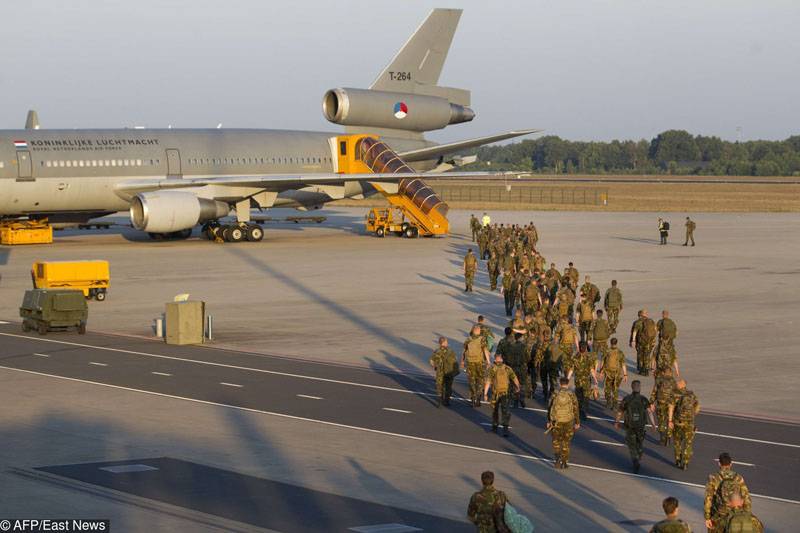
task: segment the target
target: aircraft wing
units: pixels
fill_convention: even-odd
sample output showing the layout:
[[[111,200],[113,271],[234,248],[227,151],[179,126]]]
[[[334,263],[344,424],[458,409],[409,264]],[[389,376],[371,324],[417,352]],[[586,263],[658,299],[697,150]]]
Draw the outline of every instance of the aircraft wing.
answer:
[[[323,173],[305,174],[273,174],[257,176],[229,176],[198,178],[187,178],[128,180],[115,185],[115,192],[124,195],[132,195],[142,192],[171,189],[194,188],[209,186],[243,187],[276,192],[316,185],[336,185],[354,181],[373,182],[396,182],[402,179],[420,178],[425,179],[460,179],[502,176],[506,173],[474,172],[448,172],[444,173],[423,173],[377,174],[368,173],[356,174]]]
[[[476,147],[520,136],[541,132],[541,129],[529,129],[523,130],[512,131],[500,134],[433,146],[397,153],[405,162],[421,161],[435,159],[440,157],[463,149]]]

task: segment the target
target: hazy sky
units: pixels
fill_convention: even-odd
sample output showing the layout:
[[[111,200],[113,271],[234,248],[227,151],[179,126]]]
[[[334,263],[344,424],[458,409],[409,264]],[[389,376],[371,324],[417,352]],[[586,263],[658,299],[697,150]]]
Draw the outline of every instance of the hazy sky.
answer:
[[[739,126],[742,139],[781,139],[800,132],[800,0],[582,1],[384,1],[150,0],[59,0],[3,2],[0,12],[0,96],[0,128],[21,128],[28,107],[38,109],[44,127],[209,126],[279,128],[339,131],[322,117],[320,100],[327,89],[340,86],[367,87],[433,6],[465,8],[440,84],[470,89],[476,120],[430,135],[436,140],[450,140],[533,126],[570,139],[649,138],[670,127],[736,140]]]

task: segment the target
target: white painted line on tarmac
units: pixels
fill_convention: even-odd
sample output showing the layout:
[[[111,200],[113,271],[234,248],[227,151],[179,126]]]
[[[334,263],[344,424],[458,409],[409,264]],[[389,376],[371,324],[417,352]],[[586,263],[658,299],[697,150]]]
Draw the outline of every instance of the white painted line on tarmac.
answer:
[[[237,388],[243,388],[243,385],[239,384],[232,383],[226,382],[220,382],[220,385]]]
[[[98,362],[89,362],[90,365],[100,366],[103,367],[107,367],[108,365],[109,364]]]
[[[407,414],[412,414],[412,411],[405,410],[392,408],[384,407],[383,410],[387,411],[400,413]]]
[[[50,355],[41,353],[34,353],[33,355],[46,358],[50,358]]]
[[[327,421],[274,412],[193,398],[156,392],[93,381],[4,366],[0,365],[0,369],[21,372],[29,374],[127,391],[180,400],[201,404],[227,408],[245,412],[258,413],[290,420],[309,422],[327,426],[340,428],[434,444],[504,456],[513,457],[534,461],[553,463],[552,459],[542,457],[486,448],[391,432]],[[705,484],[700,484],[646,475],[575,463],[569,463],[573,467],[605,472],[625,476],[705,489]],[[800,505],[800,501],[772,496],[750,493],[754,497],[791,504]]]
[[[392,523],[390,524],[380,524],[364,526],[356,526],[348,528],[348,530],[358,533],[414,533],[423,531],[422,529],[397,523]]]
[[[4,321],[0,321],[0,325],[6,325],[10,324],[10,322]]]
[[[0,336],[16,337],[31,341],[38,341],[101,350],[165,359],[190,363],[248,371],[316,381],[346,385],[423,396],[437,396],[437,393],[429,393],[376,385],[330,379],[312,376],[262,369],[191,359],[106,347],[49,339],[40,338],[8,333],[0,333]],[[697,434],[759,443],[800,449],[800,444],[783,443],[743,437],[697,431]],[[587,417],[592,420],[615,421],[611,418],[591,416]],[[526,410],[546,412],[545,408],[526,408]]]
[[[322,400],[323,398],[321,397],[309,395],[302,394],[298,394],[295,396],[302,398],[310,399],[315,400]]]
[[[493,424],[486,422],[481,422],[480,425],[489,427],[493,426]],[[509,426],[508,429],[513,429],[513,426]]]
[[[753,464],[744,462],[737,461],[733,461],[731,462],[735,465],[740,465],[745,466],[754,467],[757,465]]]
[[[140,464],[129,464],[127,465],[122,465],[103,467],[97,468],[100,470],[105,471],[116,474],[127,473],[150,471],[155,471],[160,469],[148,465]]]
[[[594,442],[600,444],[616,446],[622,447],[627,446],[623,443],[614,442],[598,440],[590,439],[590,442]]]
[[[163,372],[152,371],[151,374],[159,376],[167,377],[171,377],[172,375],[171,373],[167,373]]]

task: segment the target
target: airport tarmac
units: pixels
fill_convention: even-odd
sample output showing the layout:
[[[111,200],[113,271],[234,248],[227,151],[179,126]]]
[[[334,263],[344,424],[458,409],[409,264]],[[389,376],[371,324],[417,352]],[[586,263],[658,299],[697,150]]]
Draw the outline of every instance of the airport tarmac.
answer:
[[[463,293],[462,255],[472,243],[466,233],[469,212],[453,211],[450,216],[454,234],[450,238],[409,240],[393,237],[379,239],[363,235],[363,208],[339,208],[313,212],[329,217],[324,224],[266,224],[266,239],[260,243],[216,244],[197,238],[176,242],[153,242],[134,230],[57,232],[54,246],[0,247],[0,319],[14,322],[23,290],[30,286],[30,265],[34,260],[109,259],[113,277],[107,302],[91,302],[90,330],[153,338],[152,322],[174,295],[187,292],[207,303],[214,320],[214,347],[407,372],[428,372],[427,359],[437,336],[445,335],[458,346],[478,313],[485,314],[498,334],[505,324],[501,295],[489,292],[482,264],[475,294]],[[697,246],[683,248],[682,215],[670,215],[673,228],[669,246],[657,246],[656,213],[491,212],[495,221],[523,223],[534,220],[541,234],[540,249],[548,260],[563,266],[570,259],[604,291],[612,278],[618,279],[626,301],[618,333],[624,343],[637,309],[646,307],[656,319],[661,308],[669,308],[680,329],[676,344],[682,373],[707,409],[800,421],[795,382],[800,373],[800,361],[790,353],[800,342],[795,313],[799,299],[800,216],[796,214],[695,214]],[[273,217],[297,212],[273,210]],[[630,361],[634,350],[626,349]]]

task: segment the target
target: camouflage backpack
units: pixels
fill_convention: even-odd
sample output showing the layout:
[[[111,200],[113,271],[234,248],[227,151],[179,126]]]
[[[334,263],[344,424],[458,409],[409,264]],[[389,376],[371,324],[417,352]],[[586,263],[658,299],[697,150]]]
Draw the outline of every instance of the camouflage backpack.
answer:
[[[573,421],[575,417],[575,414],[573,410],[573,405],[568,391],[560,390],[555,395],[550,413],[550,418],[553,422],[560,423],[569,423]]]
[[[582,302],[580,305],[580,318],[581,322],[590,322],[593,318],[593,310],[591,304],[587,302]]]
[[[648,318],[644,320],[642,331],[644,340],[650,340],[655,339],[657,332],[657,328],[655,323],[652,319]]]
[[[498,396],[507,393],[509,389],[509,376],[507,371],[505,365],[500,366],[495,366],[493,374],[494,374],[494,385],[495,389],[494,392],[495,396]]]
[[[469,363],[480,363],[484,360],[483,345],[483,338],[479,336],[477,337],[471,337],[467,342],[467,354],[466,358]]]
[[[606,374],[612,374],[617,375],[620,371],[620,365],[623,353],[617,348],[615,348],[608,351],[607,354],[606,363],[602,366]]]
[[[639,393],[633,393],[627,398],[624,416],[624,421],[626,426],[630,428],[640,429],[645,427],[646,423],[646,410],[644,398]]]
[[[619,307],[621,299],[619,289],[615,288],[610,288],[607,294],[607,303],[609,308],[614,308]]]
[[[610,335],[610,331],[608,323],[605,319],[598,319],[596,323],[594,328],[593,333],[595,340],[607,340]]]
[[[743,509],[736,509],[729,514],[726,522],[724,531],[727,533],[754,533],[755,531],[753,524],[752,514],[750,512]]]
[[[695,395],[692,391],[684,390],[678,397],[674,411],[674,420],[679,423],[687,425],[692,425],[694,421],[695,411],[697,404],[697,399]]]
[[[572,345],[575,340],[575,332],[572,326],[568,325],[561,331],[561,340],[560,344],[565,345]]]
[[[716,515],[725,515],[729,511],[728,502],[731,495],[735,493],[741,493],[741,482],[737,474],[732,470],[724,470],[719,473],[721,479],[713,498],[712,507]]]

